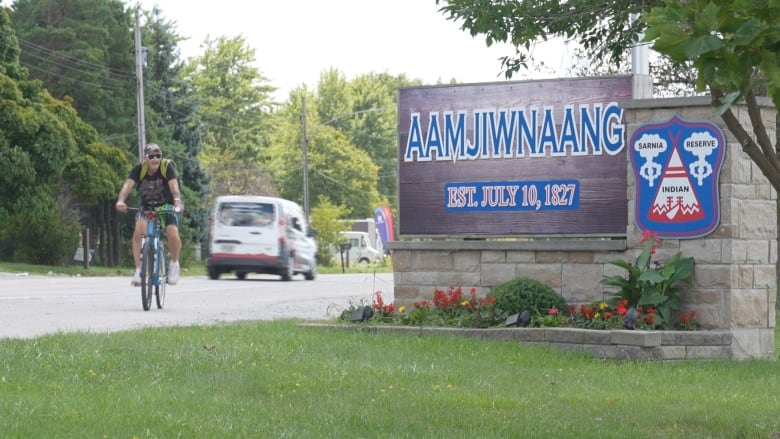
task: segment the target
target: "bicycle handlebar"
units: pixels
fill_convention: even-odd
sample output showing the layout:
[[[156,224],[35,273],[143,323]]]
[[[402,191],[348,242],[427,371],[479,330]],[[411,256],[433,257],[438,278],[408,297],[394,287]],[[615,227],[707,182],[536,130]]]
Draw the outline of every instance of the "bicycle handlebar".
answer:
[[[179,207],[175,207],[162,209],[159,209],[160,206],[153,208],[149,209],[145,209],[137,207],[133,207],[127,206],[127,212],[150,211],[161,213],[182,213],[183,210]]]

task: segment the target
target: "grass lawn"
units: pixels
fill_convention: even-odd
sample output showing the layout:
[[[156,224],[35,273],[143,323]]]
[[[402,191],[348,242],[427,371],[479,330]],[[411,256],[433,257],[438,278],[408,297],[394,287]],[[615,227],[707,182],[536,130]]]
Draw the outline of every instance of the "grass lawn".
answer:
[[[329,330],[299,326],[297,321],[282,320],[201,327],[162,328],[107,334],[63,334],[28,340],[0,340],[0,436],[13,438],[463,438],[780,438],[780,361],[735,361],[621,362],[595,359],[587,355],[497,341],[486,341],[442,335],[412,336]]]

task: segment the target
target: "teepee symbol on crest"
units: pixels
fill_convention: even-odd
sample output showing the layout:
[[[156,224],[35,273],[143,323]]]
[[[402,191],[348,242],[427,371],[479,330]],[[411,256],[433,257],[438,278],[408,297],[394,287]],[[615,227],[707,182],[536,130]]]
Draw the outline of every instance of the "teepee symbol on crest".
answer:
[[[681,222],[694,221],[703,218],[705,214],[702,210],[700,203],[689,176],[680,158],[677,148],[673,147],[672,153],[657,190],[648,218],[654,221],[665,222]]]

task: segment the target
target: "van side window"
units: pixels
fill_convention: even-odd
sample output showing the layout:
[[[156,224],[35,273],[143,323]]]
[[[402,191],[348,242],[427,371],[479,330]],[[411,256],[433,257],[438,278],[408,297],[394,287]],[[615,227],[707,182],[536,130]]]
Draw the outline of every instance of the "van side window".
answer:
[[[292,227],[296,230],[303,232],[302,227],[298,218],[297,217],[293,217],[292,220]]]

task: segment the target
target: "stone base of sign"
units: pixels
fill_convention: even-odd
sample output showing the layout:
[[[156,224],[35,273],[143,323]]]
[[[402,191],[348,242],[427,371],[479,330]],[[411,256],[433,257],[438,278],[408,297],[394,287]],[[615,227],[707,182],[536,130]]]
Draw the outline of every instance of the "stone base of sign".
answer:
[[[306,323],[302,326],[342,330],[362,331],[372,333],[391,333],[420,336],[427,335],[433,336],[446,335],[471,337],[482,340],[513,341],[524,344],[554,348],[586,353],[599,358],[622,360],[659,360],[726,359],[734,358],[733,337],[731,331],[666,331],[594,330],[571,328],[495,328],[483,329],[368,325],[364,324],[336,325]]]

